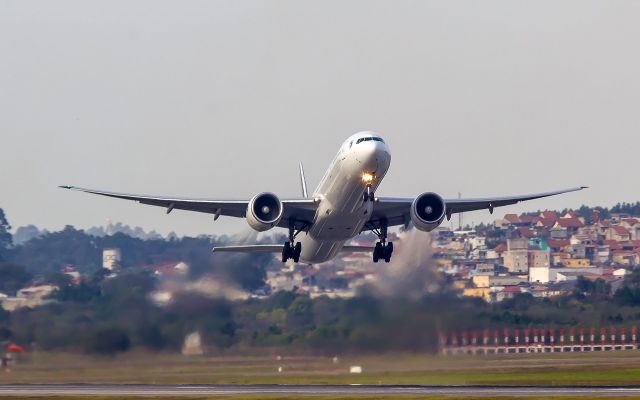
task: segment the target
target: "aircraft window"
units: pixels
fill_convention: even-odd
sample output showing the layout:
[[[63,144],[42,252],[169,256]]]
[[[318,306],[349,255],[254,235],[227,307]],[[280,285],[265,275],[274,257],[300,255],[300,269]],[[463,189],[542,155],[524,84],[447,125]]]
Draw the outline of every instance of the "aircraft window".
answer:
[[[365,137],[357,139],[356,145],[364,141],[369,141],[373,140],[374,141],[378,141],[384,143],[384,141],[382,138],[378,137]]]

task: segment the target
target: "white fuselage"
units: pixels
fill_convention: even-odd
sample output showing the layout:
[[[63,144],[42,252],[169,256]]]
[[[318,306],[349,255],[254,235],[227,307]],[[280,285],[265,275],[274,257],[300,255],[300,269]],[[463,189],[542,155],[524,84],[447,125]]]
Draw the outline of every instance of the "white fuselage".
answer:
[[[367,190],[367,185],[363,178],[363,174],[371,174],[375,177],[371,182],[371,192],[375,191],[389,168],[391,157],[389,149],[379,135],[369,132],[363,132],[352,136],[345,141],[312,196],[319,199],[319,205],[313,222],[306,235],[301,234],[298,240],[302,243],[301,262],[320,263],[334,258],[347,241],[359,234],[372,213],[373,205],[372,201],[363,201],[363,195]]]

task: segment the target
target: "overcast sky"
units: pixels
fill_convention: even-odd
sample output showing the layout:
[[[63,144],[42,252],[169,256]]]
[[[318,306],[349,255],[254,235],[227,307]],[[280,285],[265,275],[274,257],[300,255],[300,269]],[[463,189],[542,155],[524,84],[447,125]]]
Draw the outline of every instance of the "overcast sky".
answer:
[[[591,190],[496,210],[498,214],[528,210],[611,204],[640,200],[638,185],[640,134],[640,2],[636,1],[243,1],[0,1],[0,9],[0,204],[14,227],[29,224],[56,230],[68,223],[84,229],[111,220],[162,232],[219,234],[244,230],[246,222],[222,218],[214,224],[210,215],[177,211],[167,216],[163,209],[57,189],[62,184],[134,193],[217,198],[244,198],[268,189],[283,197],[299,196],[297,161],[304,161],[310,187],[315,187],[344,138],[360,130],[376,130],[386,138],[392,150],[392,164],[378,195],[409,196],[432,190],[446,197],[521,194],[589,184]],[[465,214],[466,222],[488,220],[487,211]]]

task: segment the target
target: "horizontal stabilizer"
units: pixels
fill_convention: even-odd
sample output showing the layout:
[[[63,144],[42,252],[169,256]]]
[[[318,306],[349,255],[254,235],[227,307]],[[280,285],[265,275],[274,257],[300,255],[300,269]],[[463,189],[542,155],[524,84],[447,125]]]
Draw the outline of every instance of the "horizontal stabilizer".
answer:
[[[282,252],[283,245],[240,245],[236,246],[220,246],[212,248],[212,252],[237,252],[246,253],[257,252],[278,253]],[[372,252],[374,248],[373,246],[353,246],[347,245],[342,247],[341,252]]]
[[[277,253],[282,252],[283,245],[239,245],[237,246],[220,246],[212,248],[212,252],[247,252],[245,253],[254,252],[268,252]]]

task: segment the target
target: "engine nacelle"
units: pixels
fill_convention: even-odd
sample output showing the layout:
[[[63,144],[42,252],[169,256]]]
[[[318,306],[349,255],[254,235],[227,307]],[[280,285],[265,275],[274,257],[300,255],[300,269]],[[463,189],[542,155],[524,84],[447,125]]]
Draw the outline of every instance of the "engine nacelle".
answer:
[[[410,212],[411,220],[415,227],[419,230],[428,232],[438,227],[442,222],[446,215],[446,205],[442,197],[435,193],[428,192],[420,195],[413,201]]]
[[[249,225],[255,230],[261,232],[271,229],[278,224],[282,217],[283,209],[282,203],[276,195],[272,193],[262,193],[253,197],[249,202],[246,214],[246,219]]]

